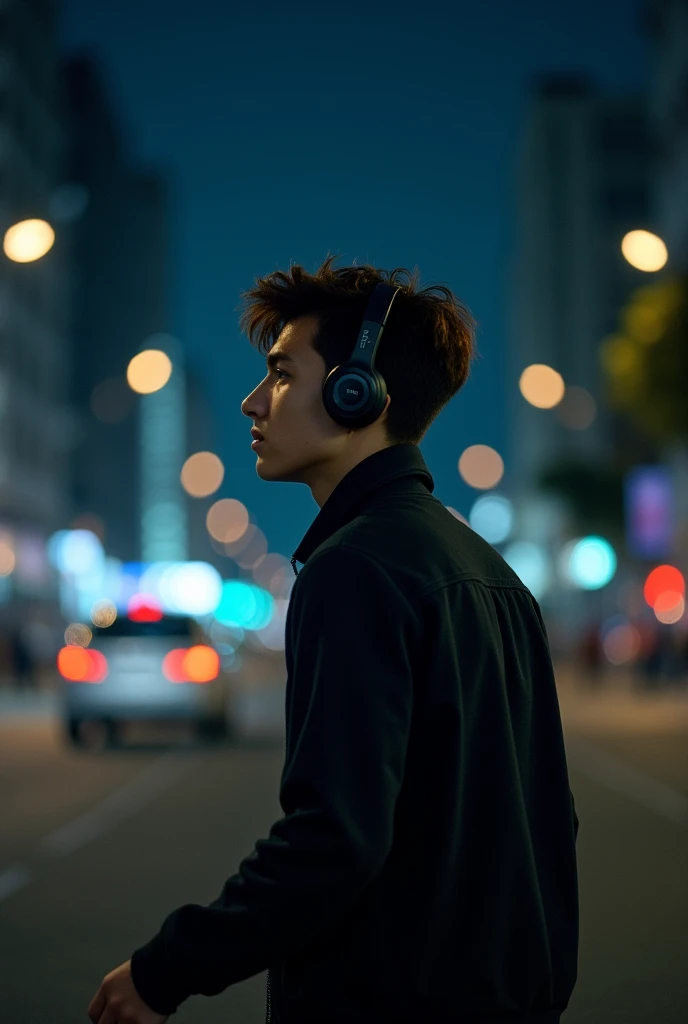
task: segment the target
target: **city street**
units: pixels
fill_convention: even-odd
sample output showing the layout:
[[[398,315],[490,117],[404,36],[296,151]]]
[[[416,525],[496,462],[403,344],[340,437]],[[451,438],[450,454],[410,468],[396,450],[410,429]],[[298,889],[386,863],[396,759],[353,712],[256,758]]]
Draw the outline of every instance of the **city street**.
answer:
[[[0,1024],[91,1024],[146,1023],[165,1014],[133,1006],[126,969],[94,1000],[103,980],[154,939],[174,910],[224,901],[219,914],[184,912],[164,931],[162,983],[152,956],[137,960],[139,993],[164,1008],[193,987],[220,994],[186,998],[173,1024],[322,1024],[498,1024],[523,1024],[567,1003],[561,1024],[686,1024],[688,1014],[688,244],[688,0],[531,1],[523,4],[333,5],[0,0]],[[266,885],[226,886],[277,828]],[[349,872],[367,878],[343,919]],[[238,941],[224,944],[228,916],[243,923]],[[567,781],[579,823],[574,862]],[[346,836],[339,866],[329,836]],[[231,888],[253,894],[245,914]]]
[[[73,1024],[86,1019],[87,1005],[103,977],[155,933],[167,913],[186,902],[209,903],[280,814],[278,790],[284,750],[279,728],[242,748],[204,747],[170,734],[132,734],[132,747],[98,754],[66,750],[53,717],[5,714],[0,721],[0,964],[0,1016],[4,1024]],[[581,920],[579,978],[565,1021],[680,1024],[688,1007],[688,980],[684,969],[688,953],[688,698],[684,696],[583,696],[563,667],[557,674],[571,781],[580,823],[578,842]],[[265,1019],[265,972],[211,998],[191,997],[174,1017],[182,1024],[257,1024]]]

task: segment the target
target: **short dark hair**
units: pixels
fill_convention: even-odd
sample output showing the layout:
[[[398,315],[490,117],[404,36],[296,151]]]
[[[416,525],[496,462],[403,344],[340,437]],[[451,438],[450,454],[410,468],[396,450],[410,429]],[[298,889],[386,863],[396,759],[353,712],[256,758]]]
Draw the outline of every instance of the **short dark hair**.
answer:
[[[395,298],[374,363],[384,378],[391,401],[385,423],[388,444],[418,444],[440,411],[467,380],[472,358],[477,355],[475,341],[476,322],[469,311],[449,289],[439,284],[418,290],[419,271],[398,268],[390,272],[366,265],[331,268],[336,256],[329,254],[314,275],[299,265],[290,266],[289,274],[278,270],[255,280],[255,286],[241,294],[244,306],[238,325],[264,356],[287,323],[301,316],[314,315],[320,321],[312,346],[323,358],[328,373],[350,357],[370,294],[377,283],[386,282],[402,288]]]

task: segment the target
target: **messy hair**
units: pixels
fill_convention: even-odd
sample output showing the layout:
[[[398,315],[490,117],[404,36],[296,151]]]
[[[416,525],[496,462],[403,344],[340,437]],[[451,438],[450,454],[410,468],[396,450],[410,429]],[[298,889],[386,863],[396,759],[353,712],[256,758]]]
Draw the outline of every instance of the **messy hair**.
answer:
[[[385,282],[401,288],[394,300],[375,359],[375,367],[384,378],[391,401],[384,423],[388,444],[418,444],[439,412],[466,382],[476,350],[475,337],[476,322],[469,311],[446,286],[437,285],[419,289],[419,271],[399,268],[390,272],[366,265],[332,268],[335,255],[329,255],[313,275],[299,265],[291,265],[288,273],[276,271],[255,280],[255,286],[241,294],[244,308],[239,320],[240,329],[265,356],[287,323],[301,316],[315,315],[319,324],[312,345],[324,360],[327,373],[351,357],[370,294],[377,283]]]

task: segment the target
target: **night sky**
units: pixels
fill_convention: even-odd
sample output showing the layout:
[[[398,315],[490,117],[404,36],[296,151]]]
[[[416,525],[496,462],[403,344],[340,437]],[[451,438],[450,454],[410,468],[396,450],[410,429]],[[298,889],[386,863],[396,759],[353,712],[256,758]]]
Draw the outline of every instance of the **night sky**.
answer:
[[[420,445],[435,480],[435,496],[467,515],[476,492],[461,483],[456,463],[466,445],[487,443],[506,455],[506,485],[510,470],[503,408],[505,388],[517,386],[504,376],[506,270],[512,227],[512,169],[532,76],[544,71],[585,72],[605,90],[643,89],[651,68],[651,54],[640,24],[641,3],[636,0],[585,0],[364,4],[283,3],[231,4],[210,0],[97,0],[63,0],[61,32],[65,51],[92,46],[100,56],[135,159],[169,174],[174,192],[174,333],[179,335],[206,388],[216,424],[216,448],[228,471],[218,496],[243,500],[273,549],[290,557],[319,509],[306,485],[263,482],[255,473],[256,455],[250,450],[250,420],[241,414],[240,403],[265,375],[264,360],[237,328],[239,295],[259,276],[298,262],[313,272],[329,252],[342,254],[336,266],[367,262],[386,269],[420,266],[422,286],[444,283],[466,302],[477,319],[479,359],[466,386],[444,409]]]

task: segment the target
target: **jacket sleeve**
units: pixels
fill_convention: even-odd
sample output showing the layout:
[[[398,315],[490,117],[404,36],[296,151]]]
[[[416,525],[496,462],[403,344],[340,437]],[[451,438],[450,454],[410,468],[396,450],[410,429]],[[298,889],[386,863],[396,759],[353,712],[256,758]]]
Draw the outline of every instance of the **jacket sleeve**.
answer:
[[[303,567],[292,592],[286,623],[293,657],[287,661],[287,749],[280,787],[280,803],[284,814],[226,882],[218,898],[208,906],[188,904],[169,914],[155,938],[132,954],[132,980],[141,997],[154,1011],[170,1015],[190,994],[214,995],[297,952],[347,911],[361,891],[381,869],[392,844],[395,805],[402,783],[413,705],[412,658],[418,625],[413,609],[378,562],[354,548],[340,546],[317,553]]]

